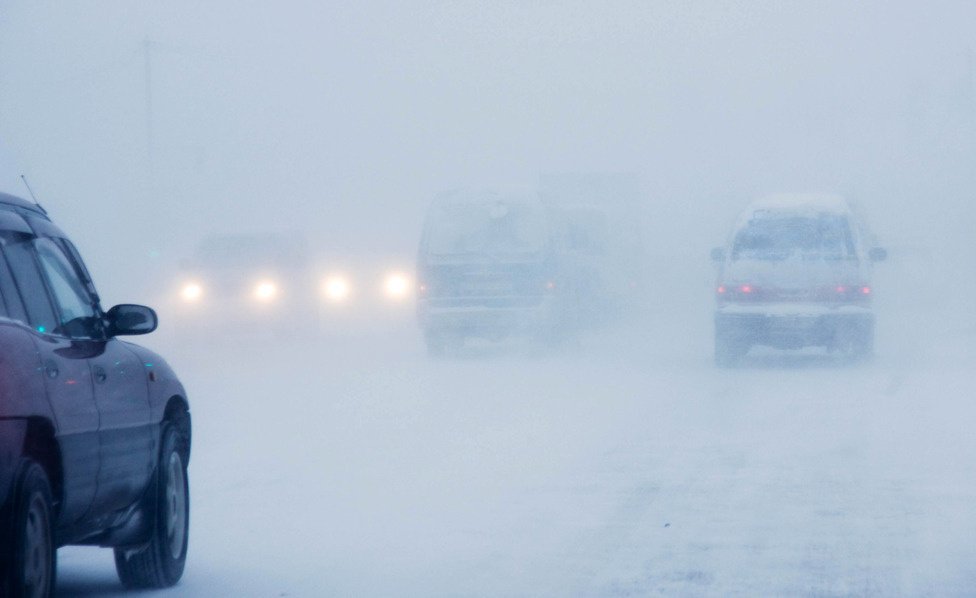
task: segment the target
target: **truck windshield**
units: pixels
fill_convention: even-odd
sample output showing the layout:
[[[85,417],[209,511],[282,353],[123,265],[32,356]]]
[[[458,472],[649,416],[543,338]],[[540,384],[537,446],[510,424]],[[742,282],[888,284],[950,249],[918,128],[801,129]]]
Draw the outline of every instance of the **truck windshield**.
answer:
[[[775,261],[796,258],[807,260],[833,260],[852,259],[855,255],[853,243],[847,219],[837,215],[821,215],[813,217],[803,216],[766,216],[754,219],[738,232],[734,240],[732,259]]]
[[[543,210],[541,206],[527,202],[492,201],[488,202],[447,203],[434,206],[429,216],[427,226],[427,252],[432,255],[447,255],[480,254],[487,255],[537,253],[543,249],[547,241],[547,229]]]

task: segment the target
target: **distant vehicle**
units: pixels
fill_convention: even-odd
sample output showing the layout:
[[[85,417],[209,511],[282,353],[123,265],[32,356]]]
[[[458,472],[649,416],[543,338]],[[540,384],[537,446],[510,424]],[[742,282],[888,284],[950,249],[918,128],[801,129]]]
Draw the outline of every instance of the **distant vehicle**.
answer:
[[[359,323],[381,312],[396,315],[393,305],[407,303],[414,298],[414,278],[412,273],[396,265],[403,260],[382,256],[359,257],[352,259],[343,255],[317,255],[310,251],[303,235],[272,233],[240,233],[208,236],[198,245],[190,258],[182,263],[178,281],[172,290],[170,305],[180,328],[190,331],[217,327],[224,331],[317,331],[320,326],[332,326],[343,320]]]
[[[290,320],[294,322],[309,315],[308,306],[314,305],[316,300],[305,240],[299,235],[267,233],[213,235],[206,238],[196,247],[191,258],[182,263],[176,298],[178,309],[174,313],[182,324],[253,327],[257,326],[284,325]]]
[[[567,295],[561,287],[566,282],[553,225],[548,211],[535,192],[521,191],[457,191],[444,194],[433,202],[427,215],[420,244],[417,266],[418,286],[417,311],[428,352],[436,356],[458,350],[468,338],[478,337],[498,340],[516,335],[544,339],[554,336],[569,314]]]
[[[740,216],[725,247],[712,250],[712,258],[718,265],[718,278],[715,289],[717,305],[715,315],[715,363],[720,366],[734,365],[755,345],[785,349],[819,346],[855,361],[868,357],[873,351],[875,320],[872,305],[874,289],[871,285],[872,262],[885,260],[887,252],[875,246],[862,221],[843,198],[828,195],[794,194],[771,196],[751,204]]]
[[[566,265],[565,274],[571,278],[578,312],[577,323],[581,328],[599,327],[629,314],[641,304],[646,264],[642,230],[642,197],[640,181],[636,175],[628,173],[568,173],[544,175],[540,179],[540,197],[550,213],[550,220],[557,233],[562,260]]]
[[[434,201],[427,215],[418,256],[418,316],[430,355],[440,355],[454,351],[471,338],[495,340],[524,336],[542,344],[551,344],[583,330],[602,325],[636,304],[643,263],[636,181],[632,177],[608,175],[557,175],[542,177],[539,190],[480,191],[468,190],[446,193]]]
[[[183,572],[187,548],[189,505],[187,466],[190,454],[191,424],[186,392],[171,368],[154,352],[119,340],[119,336],[151,333],[157,326],[156,312],[145,306],[125,304],[103,311],[91,277],[73,245],[40,208],[10,195],[0,194],[0,356],[4,371],[0,385],[0,596],[48,597],[54,594],[57,548],[70,543],[114,547],[117,572],[126,587],[157,588],[176,584]]]

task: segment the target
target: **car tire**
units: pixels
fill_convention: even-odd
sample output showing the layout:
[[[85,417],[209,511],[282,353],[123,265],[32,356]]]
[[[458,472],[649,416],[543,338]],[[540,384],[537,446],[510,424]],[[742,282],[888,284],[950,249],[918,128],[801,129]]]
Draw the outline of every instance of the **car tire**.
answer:
[[[56,549],[53,502],[50,484],[44,471],[36,462],[25,460],[14,491],[9,530],[4,531],[12,541],[10,547],[10,559],[0,581],[0,594],[14,598],[48,598],[54,595],[56,572]]]
[[[873,356],[874,348],[874,327],[872,321],[851,327],[842,337],[840,348],[845,360],[851,363],[862,363],[868,361]]]
[[[153,531],[148,543],[135,549],[124,547],[115,548],[115,560],[117,572],[124,586],[131,589],[165,588],[175,585],[181,577],[184,569],[187,552],[189,524],[189,489],[186,465],[187,441],[177,425],[168,422],[164,427],[162,446],[156,473],[156,497],[153,517]]]
[[[714,348],[714,359],[716,367],[725,368],[734,367],[740,363],[748,351],[749,347],[747,343],[735,338],[728,334],[717,331],[715,335]]]

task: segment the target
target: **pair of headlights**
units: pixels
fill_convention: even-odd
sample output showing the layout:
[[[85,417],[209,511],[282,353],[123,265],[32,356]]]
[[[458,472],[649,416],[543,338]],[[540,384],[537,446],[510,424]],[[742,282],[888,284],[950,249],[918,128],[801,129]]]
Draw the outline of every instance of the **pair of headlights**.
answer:
[[[279,296],[279,290],[277,284],[269,280],[256,283],[252,290],[251,297],[258,302],[266,303],[274,301]],[[203,284],[196,282],[189,282],[184,285],[180,291],[180,296],[183,301],[187,303],[196,303],[202,300],[206,294]]]
[[[350,279],[342,275],[335,275],[325,279],[321,287],[323,296],[331,302],[340,303],[348,300],[355,293],[354,284]],[[384,278],[380,290],[385,297],[390,300],[399,301],[407,298],[411,291],[411,282],[408,276],[399,272],[387,274]]]
[[[326,300],[335,303],[341,303],[350,299],[354,290],[351,280],[343,275],[334,275],[325,279],[321,285],[321,293]],[[387,299],[397,301],[404,300],[409,296],[411,289],[410,277],[402,273],[396,272],[387,275],[383,280],[381,291]],[[270,303],[275,301],[280,295],[279,285],[273,280],[260,280],[252,287],[250,297],[260,303]],[[180,297],[186,303],[196,303],[202,300],[206,294],[204,286],[198,282],[188,282],[181,288]]]

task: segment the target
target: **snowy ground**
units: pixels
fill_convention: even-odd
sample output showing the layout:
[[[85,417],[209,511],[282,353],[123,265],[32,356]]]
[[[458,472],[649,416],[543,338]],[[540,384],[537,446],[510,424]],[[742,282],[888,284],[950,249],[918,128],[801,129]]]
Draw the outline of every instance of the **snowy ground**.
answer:
[[[879,334],[879,356],[869,365],[847,368],[822,355],[763,353],[738,370],[713,369],[708,320],[657,317],[614,337],[594,338],[554,356],[535,356],[517,348],[477,350],[461,360],[429,361],[411,324],[357,336],[348,331],[315,343],[233,342],[185,346],[177,352],[165,338],[154,341],[182,374],[190,390],[195,424],[190,557],[179,588],[158,595],[209,596],[630,596],[669,595],[970,596],[976,584],[976,436],[971,430],[976,412],[976,328],[913,318],[890,318]],[[59,588],[61,596],[123,596],[107,549],[61,549]]]

